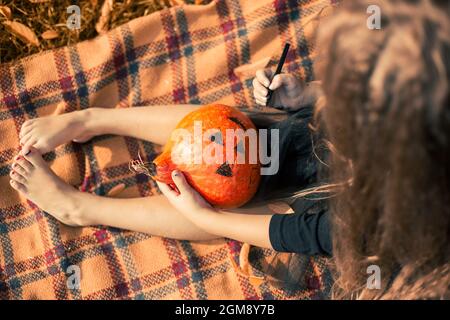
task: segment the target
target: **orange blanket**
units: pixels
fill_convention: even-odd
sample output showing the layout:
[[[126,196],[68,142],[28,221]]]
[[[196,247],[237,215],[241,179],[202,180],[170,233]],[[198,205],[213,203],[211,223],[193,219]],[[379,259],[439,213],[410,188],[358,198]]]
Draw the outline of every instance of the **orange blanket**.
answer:
[[[22,123],[27,119],[92,107],[129,107],[143,105],[218,102],[234,106],[253,106],[251,80],[256,70],[270,63],[272,55],[278,56],[287,40],[293,47],[284,70],[300,73],[307,80],[312,79],[314,52],[312,37],[324,8],[330,7],[332,0],[278,1],[264,0],[252,1],[220,0],[204,6],[185,5],[165,10],[137,19],[93,40],[35,55],[17,62],[0,66],[0,299],[267,299],[310,298],[328,296],[330,280],[322,258],[304,258],[305,269],[302,289],[289,293],[273,287],[266,281],[255,283],[233,268],[232,260],[237,261],[241,244],[235,241],[223,240],[200,243],[178,241],[110,228],[73,228],[63,225],[25,200],[9,186],[9,171],[13,158],[19,151],[18,134]],[[104,195],[117,192],[117,185],[125,185],[125,189],[116,196],[122,197],[149,196],[157,191],[154,183],[145,176],[132,174],[128,169],[128,162],[139,154],[152,159],[158,150],[150,143],[129,138],[104,136],[82,145],[69,143],[44,156],[53,170],[66,181],[84,191]],[[253,249],[250,258],[255,268],[272,255],[270,250]],[[74,264],[81,270],[80,287],[68,287]]]

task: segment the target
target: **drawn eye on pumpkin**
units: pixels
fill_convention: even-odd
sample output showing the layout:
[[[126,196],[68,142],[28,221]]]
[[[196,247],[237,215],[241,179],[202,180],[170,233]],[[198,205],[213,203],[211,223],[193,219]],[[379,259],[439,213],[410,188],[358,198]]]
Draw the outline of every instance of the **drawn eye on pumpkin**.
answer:
[[[219,131],[214,134],[210,136],[210,140],[211,142],[215,142],[215,143],[223,145],[223,142],[222,133]]]
[[[244,145],[244,141],[242,140],[238,142],[235,147],[235,150],[240,153],[244,153],[245,151]]]
[[[245,126],[238,118],[234,117],[228,117],[228,119],[239,125],[243,130],[246,130],[247,128]]]
[[[245,150],[244,141],[242,140],[238,142],[235,147],[235,151],[243,154],[244,152],[245,154]],[[239,125],[243,130],[247,130],[247,129],[240,119],[239,119],[235,117],[228,117],[228,119]]]

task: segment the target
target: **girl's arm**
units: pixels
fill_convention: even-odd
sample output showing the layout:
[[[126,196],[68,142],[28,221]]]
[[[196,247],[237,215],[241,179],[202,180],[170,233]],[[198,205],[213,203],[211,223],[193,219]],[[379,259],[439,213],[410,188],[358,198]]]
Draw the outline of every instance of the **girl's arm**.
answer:
[[[185,179],[183,174],[177,170],[172,173],[172,178],[180,193],[175,192],[167,185],[162,183],[158,183],[160,189],[174,207],[189,220],[198,227],[208,233],[248,243],[257,246],[267,248],[272,248],[269,236],[269,226],[272,214],[268,207],[266,211],[261,212],[261,208],[259,208],[260,212],[251,213],[243,212],[250,209],[237,209],[238,213],[212,208],[210,204],[205,201],[203,197],[190,186]]]
[[[207,211],[207,212],[194,215],[193,213],[190,217],[192,222],[206,232],[228,238],[251,244],[255,246],[272,249],[269,237],[269,224],[273,214],[251,214],[235,213],[224,211]]]

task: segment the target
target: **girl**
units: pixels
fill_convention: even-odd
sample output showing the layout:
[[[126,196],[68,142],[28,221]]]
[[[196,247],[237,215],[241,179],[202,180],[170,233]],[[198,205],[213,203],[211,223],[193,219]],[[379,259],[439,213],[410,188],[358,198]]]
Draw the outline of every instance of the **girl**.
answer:
[[[24,124],[21,133],[23,152],[13,166],[11,185],[56,218],[71,225],[102,224],[180,239],[205,240],[223,236],[276,250],[314,254],[333,254],[336,274],[335,298],[449,298],[450,214],[450,111],[449,106],[450,40],[448,5],[446,1],[347,1],[338,13],[320,29],[318,46],[322,54],[317,70],[317,78],[321,80],[326,103],[316,103],[316,118],[327,138],[330,152],[328,164],[323,164],[316,156],[311,141],[311,108],[304,104],[317,101],[322,93],[317,83],[307,85],[288,74],[276,76],[270,84],[268,70],[258,72],[254,84],[254,95],[258,103],[265,104],[268,87],[275,90],[274,106],[296,112],[286,120],[273,126],[281,129],[280,150],[281,171],[275,176],[265,178],[256,198],[265,199],[269,196],[287,198],[296,211],[294,215],[272,215],[265,206],[232,212],[215,210],[190,188],[181,172],[174,172],[173,178],[180,192],[179,196],[166,185],[158,184],[164,195],[143,199],[110,199],[82,193],[65,184],[51,172],[39,155],[71,140],[84,141],[95,135],[107,133],[128,135],[163,144],[177,122],[195,106],[160,106],[114,110],[104,109],[90,109],[63,115],[31,120]],[[330,165],[330,184],[313,190],[328,191],[331,198],[329,211],[324,201],[311,201],[302,196],[310,194],[319,170]],[[367,28],[367,7],[376,3],[382,10],[382,25],[380,31]],[[381,272],[381,283],[366,287],[369,266],[377,266]],[[271,189],[273,185],[284,193],[278,195]],[[156,112],[159,116],[157,120],[151,118]]]
[[[178,197],[167,185],[157,183],[164,196],[160,195],[147,198],[125,199],[117,199],[102,197],[80,192],[65,183],[52,172],[42,158],[41,154],[52,150],[58,145],[72,141],[83,142],[96,135],[115,134],[134,137],[165,145],[172,131],[184,116],[199,106],[192,105],[180,105],[178,106],[156,106],[121,109],[92,108],[65,114],[34,119],[25,122],[20,133],[22,149],[22,154],[17,156],[11,171],[11,186],[44,210],[65,224],[76,226],[103,225],[149,233],[154,235],[186,240],[207,240],[222,237],[227,237],[267,248],[272,247],[269,237],[269,226],[272,216],[270,210],[262,205],[233,212],[216,210],[207,203],[188,185],[181,172],[173,171],[173,179],[181,193]],[[303,84],[292,75],[282,75],[275,78],[272,85],[274,89],[284,87],[277,91],[274,100],[276,104],[283,102],[286,107],[293,108],[298,106],[297,98],[289,98],[296,93],[306,100],[315,100],[320,91],[313,86],[302,92]],[[299,118],[305,129],[308,121],[303,121],[313,114],[309,112]],[[268,81],[266,75],[261,71],[257,78]],[[302,141],[311,141],[303,129]],[[312,152],[303,151],[307,156]],[[276,236],[281,242],[281,234]]]

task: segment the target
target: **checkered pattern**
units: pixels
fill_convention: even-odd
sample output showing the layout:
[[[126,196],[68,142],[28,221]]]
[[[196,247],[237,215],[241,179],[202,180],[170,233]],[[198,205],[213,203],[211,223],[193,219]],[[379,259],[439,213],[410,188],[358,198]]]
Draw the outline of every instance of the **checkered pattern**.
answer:
[[[143,105],[193,103],[203,104],[218,102],[234,106],[253,106],[251,80],[255,70],[278,56],[286,41],[290,41],[293,49],[287,59],[286,70],[299,73],[306,79],[312,79],[314,48],[310,40],[318,22],[317,15],[334,1],[328,0],[277,1],[265,0],[252,1],[220,0],[204,6],[181,6],[164,10],[130,22],[94,40],[42,53],[11,64],[0,64],[0,299],[287,299],[324,297],[329,289],[329,274],[320,258],[305,259],[304,288],[298,292],[289,294],[273,287],[267,281],[255,286],[246,277],[234,271],[230,259],[237,259],[242,244],[229,240],[220,240],[203,243],[170,240],[111,228],[73,228],[63,225],[9,188],[9,173],[13,158],[19,151],[18,133],[24,120],[57,113],[57,105],[62,102],[66,104],[65,112],[92,107],[127,107]],[[86,144],[67,144],[44,156],[56,174],[82,191],[105,195],[119,183],[127,186],[122,196],[150,196],[157,191],[154,183],[145,176],[130,173],[127,163],[139,153],[150,160],[158,151],[151,143],[123,137],[101,136]],[[78,265],[81,270],[81,288],[68,290],[67,281],[70,275],[66,271],[69,265]],[[252,257],[255,267],[273,254],[270,250],[253,249]]]

